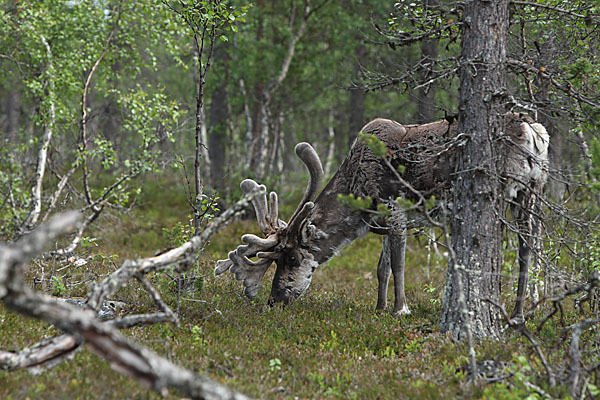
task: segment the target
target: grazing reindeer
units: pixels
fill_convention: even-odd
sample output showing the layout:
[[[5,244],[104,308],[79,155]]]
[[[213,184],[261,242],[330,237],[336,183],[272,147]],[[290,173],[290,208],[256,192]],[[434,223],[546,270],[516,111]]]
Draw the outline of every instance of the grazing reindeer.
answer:
[[[253,203],[260,228],[266,237],[262,238],[249,234],[243,236],[242,241],[246,244],[229,253],[228,259],[219,261],[215,270],[217,275],[229,270],[244,284],[246,296],[253,297],[257,294],[261,279],[272,262],[276,261],[277,267],[271,290],[271,302],[287,302],[301,295],[310,285],[313,274],[317,267],[337,254],[343,247],[370,231],[387,235],[379,262],[377,274],[379,283],[377,309],[385,309],[390,270],[394,274],[395,292],[394,313],[403,314],[409,313],[404,292],[404,267],[407,229],[425,224],[432,216],[406,213],[398,206],[392,215],[397,217],[387,227],[380,225],[379,216],[371,210],[356,211],[339,202],[338,196],[352,194],[356,197],[372,198],[374,210],[379,203],[394,205],[397,197],[419,202],[433,195],[438,199],[450,199],[455,162],[455,147],[468,138],[457,133],[457,120],[449,119],[422,125],[403,125],[387,119],[374,119],[361,130],[366,134],[374,135],[387,146],[386,157],[377,157],[364,141],[357,139],[339,169],[316,198],[323,174],[320,160],[313,148],[307,143],[299,143],[294,150],[310,172],[309,184],[302,200],[288,223],[278,219],[278,203],[276,193],[272,192],[268,202],[264,187],[249,179],[243,181],[240,186],[245,194],[261,189],[264,194],[254,197]],[[505,136],[499,141],[498,162],[506,200],[512,207],[512,214],[518,228],[520,269],[515,316],[522,316],[529,262],[536,225],[533,210],[546,179],[549,137],[544,127],[525,115],[509,113],[505,116]],[[402,164],[403,174],[394,170]]]

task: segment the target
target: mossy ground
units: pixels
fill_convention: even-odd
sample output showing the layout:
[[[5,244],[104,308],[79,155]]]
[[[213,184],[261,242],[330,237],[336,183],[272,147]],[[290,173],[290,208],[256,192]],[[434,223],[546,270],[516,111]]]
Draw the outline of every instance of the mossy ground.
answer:
[[[433,254],[426,274],[427,253],[423,244],[411,238],[407,255],[406,290],[412,314],[399,318],[385,312],[375,312],[377,280],[376,268],[381,242],[381,237],[370,235],[357,241],[316,272],[310,290],[301,298],[287,307],[267,307],[266,303],[272,271],[265,277],[262,290],[252,302],[241,294],[241,285],[229,275],[214,277],[211,271],[215,260],[226,257],[227,251],[238,245],[241,234],[258,229],[253,221],[237,221],[212,239],[200,261],[196,292],[184,295],[197,301],[183,300],[180,305],[181,328],[166,324],[136,328],[124,331],[129,336],[178,364],[203,374],[256,398],[427,399],[452,398],[520,398],[528,393],[504,385],[467,384],[460,370],[467,362],[467,350],[463,344],[456,344],[438,330],[446,260]],[[26,371],[0,372],[0,399],[143,399],[160,397],[129,378],[112,371],[108,363],[84,347],[73,359],[35,376]],[[103,217],[92,234],[99,239],[85,250],[90,254],[117,255],[116,259],[100,258],[87,266],[96,274],[108,273],[124,259],[150,255],[155,251],[168,246],[162,230],[186,219],[185,203],[176,189],[169,190],[164,183],[153,183],[152,192],[160,194],[160,201],[144,203],[135,213],[141,217]],[[0,306],[0,349],[21,349],[57,332],[46,324],[19,316]],[[530,353],[520,339],[507,335],[506,341],[499,343],[484,343],[477,346],[478,358],[508,361],[518,373],[520,366],[512,360],[523,352]],[[132,284],[117,294],[117,299],[129,304],[123,312],[151,310],[153,306],[149,297]],[[176,294],[166,275],[152,277],[166,300],[175,308]],[[63,294],[86,294],[81,286]],[[165,207],[165,204],[183,204],[183,207]],[[178,393],[171,392],[168,398],[178,398]],[[31,277],[38,274],[32,265]],[[390,283],[390,300],[394,295]]]

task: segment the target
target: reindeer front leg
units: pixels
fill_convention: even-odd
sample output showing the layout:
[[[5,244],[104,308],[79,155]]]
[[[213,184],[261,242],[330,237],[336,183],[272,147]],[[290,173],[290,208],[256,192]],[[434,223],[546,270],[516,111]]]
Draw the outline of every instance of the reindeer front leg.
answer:
[[[512,313],[511,318],[522,320],[524,316],[524,302],[526,297],[526,293],[529,269],[529,264],[531,257],[532,244],[535,239],[533,225],[533,215],[531,211],[534,197],[530,191],[520,191],[516,198],[517,205],[512,210],[516,222],[519,248],[518,253],[519,271],[517,289],[517,296],[514,309]]]
[[[391,269],[394,276],[395,301],[394,303],[393,314],[402,315],[410,314],[405,295],[404,280],[405,259],[407,232],[406,225],[397,228],[399,232],[395,232],[389,235],[390,259]]]
[[[378,287],[378,298],[376,308],[376,310],[385,310],[387,306],[387,292],[389,280],[392,271],[390,257],[391,259],[390,242],[389,235],[384,235],[382,247],[377,269]]]
[[[388,235],[384,236],[382,249],[377,269],[378,285],[378,298],[376,310],[384,310],[387,305],[387,291],[390,274],[390,271],[394,276],[394,286],[395,296],[393,313],[399,315],[410,314],[406,299],[404,285],[404,274],[407,231],[406,224],[406,215],[403,209],[392,204],[392,215],[388,222],[389,228]]]

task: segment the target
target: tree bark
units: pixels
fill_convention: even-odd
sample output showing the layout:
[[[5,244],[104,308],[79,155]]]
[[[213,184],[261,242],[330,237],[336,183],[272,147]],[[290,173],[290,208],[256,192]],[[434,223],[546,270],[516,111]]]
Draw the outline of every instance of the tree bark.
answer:
[[[329,113],[328,124],[328,143],[329,141],[327,156],[324,171],[324,175],[327,177],[331,176],[331,172],[334,159],[335,151],[335,142],[334,119],[334,112],[332,108]]]
[[[251,137],[248,137],[251,141],[248,146],[249,151],[247,167],[252,171],[256,171],[260,163],[260,157],[262,153],[263,141],[261,134],[262,129],[261,125],[262,121],[263,94],[264,88],[263,82],[259,80],[254,87],[254,94],[255,102],[252,115]],[[256,35],[256,42],[260,43],[264,35],[264,18],[265,0],[257,0],[256,8],[259,10]]]
[[[252,148],[252,155],[250,161],[250,168],[258,178],[262,178],[264,175],[268,166],[267,154],[268,150],[270,108],[270,104],[274,94],[286,78],[288,74],[290,66],[295,54],[297,44],[301,39],[306,29],[308,19],[311,14],[310,0],[305,0],[304,7],[299,15],[301,17],[298,28],[294,31],[295,11],[292,9],[289,22],[289,26],[292,33],[287,45],[287,50],[282,61],[277,77],[265,86],[259,83],[256,88],[257,106],[255,110],[254,117]],[[258,4],[260,8],[264,8],[264,0],[259,0]],[[262,35],[262,23],[260,23],[257,35]]]
[[[56,116],[55,106],[54,79],[53,55],[50,46],[44,36],[41,36],[41,40],[45,47],[48,59],[48,63],[47,67],[48,73],[48,96],[51,100],[50,101],[47,120],[45,124],[44,132],[40,147],[38,151],[37,164],[35,178],[35,182],[32,189],[31,210],[21,228],[21,232],[32,229],[37,222],[42,208],[42,188],[50,144],[53,135]]]
[[[435,91],[432,85],[427,85],[419,88],[417,94],[418,116],[418,123],[423,124],[434,121],[435,113]],[[431,74],[432,62],[438,58],[438,39],[424,39],[421,45],[421,65],[423,69],[421,73],[421,78],[423,82],[426,82],[429,78]],[[424,0],[424,7],[428,7],[431,5],[437,5],[438,1],[436,0]]]
[[[349,105],[349,125],[348,148],[350,148],[354,140],[365,123],[364,111],[366,94],[364,90],[358,88],[350,90]],[[354,71],[353,75],[356,80],[359,77],[361,65],[365,63],[367,54],[366,49],[363,43],[360,43],[355,49],[355,55],[356,61],[354,65]]]
[[[503,95],[506,85],[505,67],[506,57],[506,40],[508,28],[508,0],[494,1],[475,0],[466,3],[462,36],[459,117],[459,131],[467,134],[470,139],[466,145],[457,149],[456,181],[454,191],[451,247],[454,251],[449,263],[442,307],[441,330],[450,332],[455,339],[465,339],[468,335],[466,327],[470,326],[472,335],[479,339],[500,337],[500,317],[497,310],[487,299],[499,302],[501,278],[501,224],[497,215],[500,211],[502,191],[498,173],[501,167],[497,158],[496,146],[504,128]],[[468,313],[461,312],[457,305],[463,287]]]
[[[7,96],[6,101],[6,133],[3,139],[7,146],[17,138],[19,130],[20,102],[21,103],[20,89],[16,80],[14,80],[12,84],[13,86],[10,90]]]
[[[204,104],[204,89],[214,50],[214,44],[216,36],[216,30],[215,26],[209,27],[205,24],[200,32],[195,30],[194,39],[196,52],[195,57],[196,61],[197,79],[195,83],[196,87],[195,138],[194,178],[195,196],[193,203],[194,215],[194,236],[200,233],[202,198],[204,191],[204,186],[201,168],[201,158],[205,158],[207,165],[209,165],[210,161],[206,147],[207,142],[206,133],[206,122]],[[205,50],[205,36],[208,43]],[[204,63],[203,57],[207,57]]]
[[[225,76],[217,86],[211,96],[210,115],[209,113],[210,123],[208,145],[209,157],[211,161],[210,167],[212,189],[221,193],[225,186],[224,175],[225,177],[225,154],[227,135],[227,129],[228,109],[227,104],[228,100],[226,71],[224,71]],[[214,61],[217,65],[221,64],[225,69],[227,64],[227,55],[226,50],[222,44],[215,46]]]

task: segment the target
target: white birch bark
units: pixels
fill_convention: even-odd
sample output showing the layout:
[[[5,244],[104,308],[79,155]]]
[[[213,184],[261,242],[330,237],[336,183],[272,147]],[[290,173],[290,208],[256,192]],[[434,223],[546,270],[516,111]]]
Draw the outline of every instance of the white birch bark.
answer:
[[[37,222],[41,211],[41,206],[42,186],[46,167],[48,150],[53,134],[55,122],[54,81],[53,55],[50,47],[44,36],[39,37],[46,49],[46,53],[48,60],[46,72],[48,76],[48,88],[49,94],[48,98],[50,102],[49,107],[49,114],[41,144],[38,152],[36,173],[34,185],[32,189],[32,200],[31,210],[25,222],[22,227],[22,231],[32,229]]]
[[[303,35],[306,29],[308,19],[311,14],[310,1],[306,0],[304,10],[300,24],[297,30],[293,33],[293,27],[294,21],[293,14],[290,19],[289,26],[292,33],[288,46],[277,77],[264,89],[262,98],[260,100],[260,109],[259,113],[261,121],[261,131],[256,154],[249,157],[258,156],[260,157],[258,165],[258,176],[263,177],[268,164],[268,153],[269,127],[268,123],[270,115],[269,106],[273,96],[276,91],[281,85],[287,76],[292,61],[295,53],[296,45]]]
[[[330,175],[335,153],[335,134],[333,126],[333,110],[330,110],[328,124],[328,137],[329,143],[326,161],[324,173],[326,177]]]

